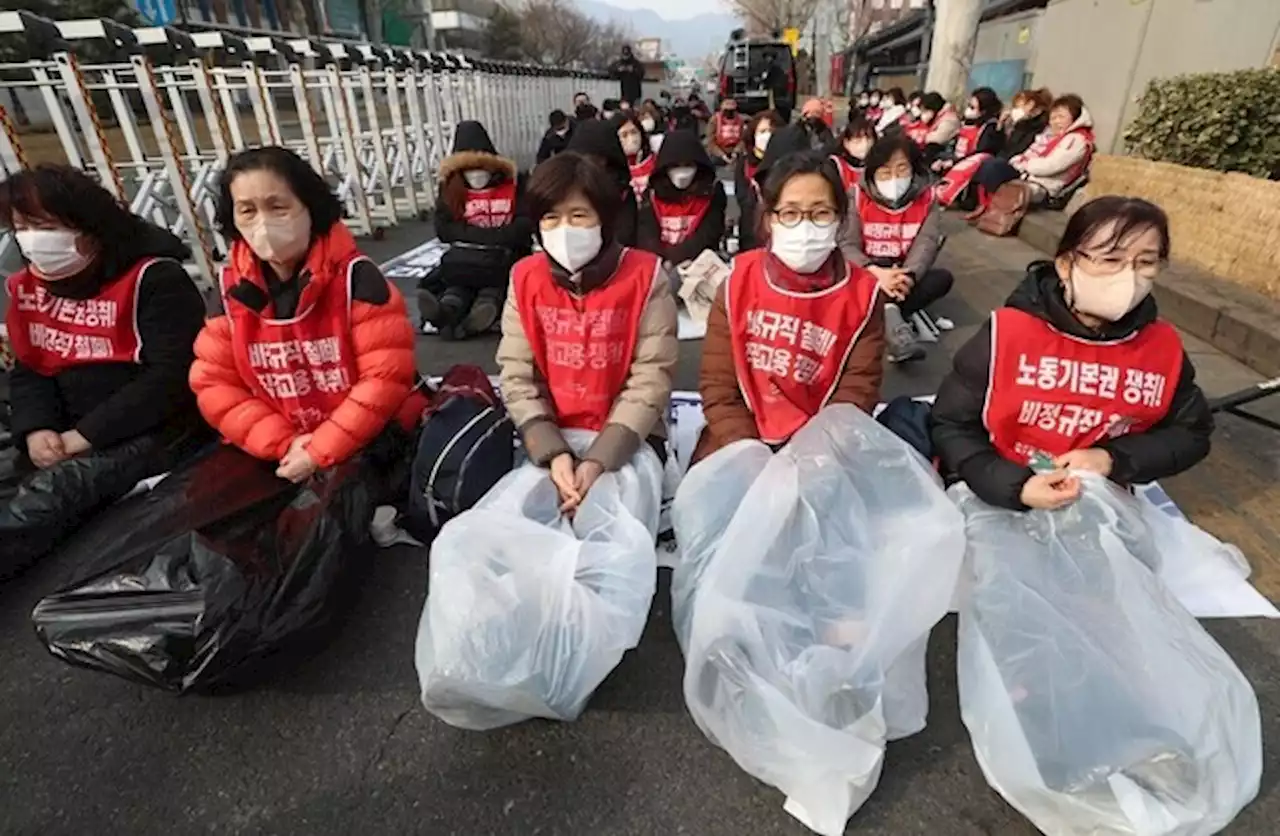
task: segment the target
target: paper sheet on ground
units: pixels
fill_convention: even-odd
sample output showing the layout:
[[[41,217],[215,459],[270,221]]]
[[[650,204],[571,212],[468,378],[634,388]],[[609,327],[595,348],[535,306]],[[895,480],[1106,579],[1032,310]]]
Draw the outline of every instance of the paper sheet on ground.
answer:
[[[1257,616],[1280,619],[1280,612],[1246,580],[1224,564],[1183,565],[1174,561],[1166,563],[1162,578],[1182,604],[1194,615],[1201,618]],[[686,470],[700,431],[704,423],[700,396],[694,392],[677,392],[673,394],[670,418],[671,442],[674,452],[663,503],[664,509],[668,508],[681,474]],[[1158,483],[1137,488],[1137,495],[1174,517],[1185,517],[1173,501]],[[678,557],[673,547],[660,551],[660,565],[672,567]]]

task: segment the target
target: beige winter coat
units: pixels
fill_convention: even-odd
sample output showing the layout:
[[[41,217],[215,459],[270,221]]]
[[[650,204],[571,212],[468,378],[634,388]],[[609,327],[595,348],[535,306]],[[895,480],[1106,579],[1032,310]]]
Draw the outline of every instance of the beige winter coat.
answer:
[[[658,266],[640,322],[628,378],[611,411],[604,429],[583,458],[598,462],[612,472],[627,464],[645,440],[662,450],[666,432],[665,420],[670,402],[673,372],[678,358],[677,309],[667,273]],[[521,436],[531,461],[542,466],[561,453],[571,451],[560,432],[544,376],[537,366],[521,317],[514,283],[509,289],[502,317],[502,336],[496,358],[500,368],[500,385],[506,406]],[[599,260],[606,266],[586,269],[573,280],[554,272],[557,282],[576,295],[587,295],[613,278],[621,249],[616,247],[616,252]]]

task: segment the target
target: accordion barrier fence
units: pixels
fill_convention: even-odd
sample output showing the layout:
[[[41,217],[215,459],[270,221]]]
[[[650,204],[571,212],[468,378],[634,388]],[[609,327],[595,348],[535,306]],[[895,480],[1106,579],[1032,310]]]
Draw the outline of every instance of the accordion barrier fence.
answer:
[[[0,37],[21,45],[26,59],[0,64],[0,103],[19,97],[37,107],[53,129],[68,164],[88,170],[136,213],[170,229],[193,247],[193,276],[206,287],[212,287],[215,267],[227,248],[212,224],[218,179],[230,153],[265,145],[286,145],[328,178],[347,208],[347,222],[356,235],[373,235],[404,220],[420,218],[434,206],[439,163],[449,152],[457,122],[475,118],[486,125],[499,151],[529,169],[550,110],[567,107],[575,92],[585,91],[597,101],[618,94],[617,82],[597,74],[505,62],[474,60],[456,54],[312,39],[236,36],[226,32],[189,33],[166,27],[129,28],[108,20],[50,21],[28,12],[0,11]],[[27,166],[15,115],[0,104],[0,175]],[[12,236],[0,235],[0,260],[13,245]]]

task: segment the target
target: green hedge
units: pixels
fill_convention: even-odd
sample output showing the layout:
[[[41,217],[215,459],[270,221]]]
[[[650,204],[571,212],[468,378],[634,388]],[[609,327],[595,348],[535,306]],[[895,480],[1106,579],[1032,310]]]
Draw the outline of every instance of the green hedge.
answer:
[[[1221,171],[1238,171],[1267,178],[1280,168],[1280,69],[1266,69],[1192,75],[1151,81],[1139,101],[1140,113],[1123,134],[1130,154],[1144,158]]]

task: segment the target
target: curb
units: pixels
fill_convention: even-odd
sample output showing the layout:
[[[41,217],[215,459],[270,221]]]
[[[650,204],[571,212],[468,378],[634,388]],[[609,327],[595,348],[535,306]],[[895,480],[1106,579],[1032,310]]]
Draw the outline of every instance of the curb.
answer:
[[[1184,262],[1174,261],[1160,276],[1153,291],[1162,317],[1180,329],[1209,343],[1219,350],[1269,378],[1280,376],[1280,303],[1256,292],[1227,281]],[[1017,236],[1030,246],[1049,254],[1054,252],[1068,218],[1062,213],[1031,213],[1023,220]]]

